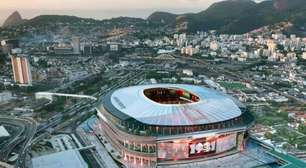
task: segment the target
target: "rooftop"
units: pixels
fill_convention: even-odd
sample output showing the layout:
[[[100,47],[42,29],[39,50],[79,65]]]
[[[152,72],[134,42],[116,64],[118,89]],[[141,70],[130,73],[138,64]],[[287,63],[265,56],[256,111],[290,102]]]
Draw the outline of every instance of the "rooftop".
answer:
[[[158,84],[154,85],[145,85],[135,86],[119,89],[106,95],[103,101],[103,106],[111,113],[115,116],[123,120],[133,118],[145,124],[152,125],[177,126],[185,126],[215,123],[229,120],[240,116],[242,113],[238,105],[234,102],[232,98],[220,92],[208,88],[192,85],[170,84]]]
[[[87,168],[88,166],[83,159],[78,150],[68,150],[66,151],[60,152],[38,157],[32,159],[32,167],[35,168]]]
[[[0,137],[6,137],[10,136],[10,135],[6,129],[5,128],[5,127],[0,125]]]

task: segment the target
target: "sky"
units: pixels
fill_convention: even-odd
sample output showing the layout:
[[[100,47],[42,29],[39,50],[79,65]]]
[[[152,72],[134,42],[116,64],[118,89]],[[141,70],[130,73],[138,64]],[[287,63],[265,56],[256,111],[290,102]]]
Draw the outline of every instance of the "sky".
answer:
[[[15,11],[19,11],[19,12],[23,18],[28,19],[32,18],[39,15],[50,14],[67,15],[71,15],[88,18],[101,19],[105,19],[122,16],[145,18],[149,16],[152,12],[157,11],[164,11],[176,13],[198,12],[206,9],[210,5],[215,2],[221,1],[223,0],[0,0],[0,26],[9,15]]]
[[[90,10],[105,9],[109,10],[122,9],[136,9],[169,8],[177,8],[175,9],[184,8],[198,8],[200,7],[207,8],[207,6],[214,2],[221,1],[219,0],[0,0],[0,9],[33,9],[56,10],[69,10],[73,9],[84,10]]]
[[[23,18],[28,19],[32,18],[39,15],[48,14],[68,15],[72,15],[81,17],[99,19],[104,19],[122,16],[136,17],[141,18],[145,18],[149,16],[152,12],[157,11],[163,11],[175,13],[179,14],[181,13],[198,12],[204,10],[212,4],[212,3],[221,1],[223,0],[0,0],[0,26],[8,16],[13,12],[17,10]]]

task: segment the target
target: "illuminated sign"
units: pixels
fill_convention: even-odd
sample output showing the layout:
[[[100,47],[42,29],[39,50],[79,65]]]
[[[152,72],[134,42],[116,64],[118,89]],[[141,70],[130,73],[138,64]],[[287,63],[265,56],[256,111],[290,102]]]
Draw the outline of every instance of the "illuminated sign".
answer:
[[[228,135],[223,135],[219,137],[218,136],[217,143],[216,152],[218,153],[227,151],[233,149],[235,146],[236,148],[236,138],[237,134],[226,134]]]
[[[237,143],[236,139],[237,135],[238,134],[234,133],[232,134],[216,135],[212,135],[205,137],[200,138],[200,137],[191,140],[189,139],[182,139],[178,140],[168,141],[159,142],[158,145],[158,156],[158,160],[161,161],[179,160],[190,159],[195,159],[207,156],[208,157],[221,153],[231,150],[235,148]]]
[[[211,142],[206,142],[204,143],[192,144],[188,147],[190,147],[190,154],[194,154],[198,153],[197,154],[205,152],[204,153],[210,152],[215,150],[215,142],[209,143]]]
[[[216,150],[216,142],[215,140],[211,141],[207,141],[206,139],[199,139],[201,140],[196,140],[190,143],[189,144],[189,157],[198,156],[206,154],[215,152]]]

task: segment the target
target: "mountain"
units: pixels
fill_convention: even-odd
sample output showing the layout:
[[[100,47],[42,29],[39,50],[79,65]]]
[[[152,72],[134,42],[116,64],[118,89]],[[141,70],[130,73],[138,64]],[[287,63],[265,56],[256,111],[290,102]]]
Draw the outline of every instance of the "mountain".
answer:
[[[176,15],[169,13],[164,13],[161,15],[152,14],[148,19],[150,22],[152,17],[156,20],[165,20],[163,21],[171,20],[168,22],[163,22],[164,25],[172,26],[174,28],[180,28],[177,30],[191,31],[204,30],[204,31],[213,29],[220,32],[229,33],[244,33],[258,28],[263,26],[277,23],[283,21],[290,21],[298,25],[302,25],[306,23],[306,0],[274,0],[264,1],[257,3],[251,0],[227,0],[225,1],[217,2],[212,5],[207,9],[198,13],[188,14]],[[173,19],[174,15],[177,18]]]
[[[12,13],[4,22],[3,27],[5,27],[14,26],[19,24],[23,22],[23,20],[21,16],[18,11],[16,11]]]
[[[102,31],[101,35],[110,31],[114,29],[123,29],[127,32],[132,32],[139,31],[148,32],[147,29],[152,29],[152,26],[148,26],[148,21],[144,19],[139,18],[123,17],[112,18],[112,19],[99,20],[88,18],[83,18],[74,16],[62,15],[40,15],[30,19],[28,19],[21,24],[9,28],[13,29],[17,29],[24,28],[21,30],[27,30],[27,28],[35,29],[35,32],[39,34],[44,34],[52,32],[53,33],[78,33],[83,32],[81,33],[89,34],[96,31]],[[24,32],[20,31],[18,32],[24,35],[30,33],[27,31]],[[158,24],[155,28],[159,28]]]
[[[176,18],[178,15],[166,12],[155,12],[151,14],[147,19],[149,21],[153,23],[162,23],[160,24],[175,22]]]
[[[269,25],[284,21],[289,21],[293,23],[298,26],[306,23],[306,0],[274,0],[272,1],[265,1],[256,5],[257,6],[253,8],[244,13],[241,17],[237,18],[236,22],[230,23],[232,24],[227,25],[227,29],[224,31],[243,33],[248,31],[253,30],[266,25]]]
[[[112,18],[112,19],[99,20],[88,18],[83,18],[74,16],[62,15],[40,15],[38,16],[33,18],[25,21],[21,26],[32,26],[38,28],[38,27],[42,28],[43,27],[48,28],[64,27],[62,26],[76,27],[80,26],[89,29],[88,27],[101,26],[103,26],[103,28],[112,28],[116,27],[118,28],[125,27],[133,25],[133,26],[138,27],[144,26],[147,24],[147,20],[139,18],[123,17]]]
[[[278,10],[285,10],[292,9],[302,6],[300,5],[305,5],[305,1],[303,0],[274,0],[273,3],[273,7]]]
[[[250,0],[230,0],[228,1],[224,1],[217,3],[215,3],[212,5],[206,10],[193,15],[187,15],[185,21],[189,23],[188,26],[190,31],[196,31],[200,29],[208,30],[215,29],[219,30],[223,28],[222,27],[231,23],[237,18],[239,18],[244,13],[249,10],[255,7],[256,3]]]
[[[60,23],[58,22],[65,23],[84,22],[99,22],[98,20],[86,18],[81,18],[76,16],[62,15],[40,15],[28,20],[27,23],[30,24],[37,24],[54,23]]]
[[[79,27],[84,31],[94,31],[95,26],[102,27],[104,30],[116,28],[133,28],[141,32],[155,32],[151,30],[161,30],[161,32],[173,32],[173,30],[191,32],[199,31],[216,30],[221,33],[242,34],[257,29],[263,26],[270,25],[284,21],[291,21],[294,25],[294,30],[305,32],[306,26],[306,0],[259,0],[259,3],[255,3],[254,0],[225,0],[213,4],[205,10],[197,13],[175,14],[164,12],[153,12],[147,19],[124,17],[115,18],[106,20],[99,20],[82,18],[73,16],[55,15],[43,15],[24,21],[18,12],[14,12],[5,22],[4,27],[16,25],[27,26],[27,25],[37,27],[43,31],[48,29],[57,30],[65,26],[77,31]]]

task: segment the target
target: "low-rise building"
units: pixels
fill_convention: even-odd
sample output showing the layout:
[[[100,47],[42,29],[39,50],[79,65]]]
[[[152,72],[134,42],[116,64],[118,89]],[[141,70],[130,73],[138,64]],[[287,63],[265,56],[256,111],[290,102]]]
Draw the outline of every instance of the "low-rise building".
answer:
[[[32,161],[32,167],[35,168],[88,168],[88,166],[86,162],[84,160],[79,152],[80,151],[74,150],[66,150],[68,151],[64,151],[47,155],[42,156],[33,158]]]

